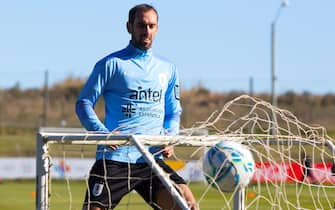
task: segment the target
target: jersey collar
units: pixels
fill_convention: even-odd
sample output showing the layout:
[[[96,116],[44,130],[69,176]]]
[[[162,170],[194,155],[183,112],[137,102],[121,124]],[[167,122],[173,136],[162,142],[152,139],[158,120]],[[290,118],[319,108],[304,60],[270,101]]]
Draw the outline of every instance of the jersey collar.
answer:
[[[127,48],[131,54],[135,56],[136,57],[141,58],[145,58],[151,56],[152,56],[153,52],[152,48],[146,49],[148,50],[143,50],[136,47],[130,42],[129,41],[129,46],[128,44]]]

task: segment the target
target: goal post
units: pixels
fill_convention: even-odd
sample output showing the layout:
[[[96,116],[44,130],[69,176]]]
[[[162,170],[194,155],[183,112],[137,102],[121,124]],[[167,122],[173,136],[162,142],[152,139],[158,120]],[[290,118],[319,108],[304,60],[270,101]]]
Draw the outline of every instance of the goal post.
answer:
[[[36,191],[35,189],[36,195],[36,203],[35,201],[36,210],[46,210],[48,209],[49,193],[48,183],[50,174],[49,175],[50,164],[48,156],[47,158],[48,150],[48,146],[47,141],[44,140],[43,136],[39,133],[37,134],[36,143]]]
[[[88,144],[97,145],[111,145],[115,144],[120,145],[128,145],[130,144],[135,145],[142,154],[147,163],[152,167],[154,172],[159,178],[166,188],[176,200],[181,209],[185,210],[189,209],[186,202],[172,184],[166,174],[155,161],[152,155],[145,149],[143,145],[160,145],[198,146],[212,146],[221,141],[219,140],[227,137],[221,136],[159,136],[137,135],[118,135],[106,133],[83,132],[79,133],[59,133],[63,129],[47,128],[41,128],[39,133],[37,134],[36,159],[36,210],[49,210],[49,196],[50,162],[48,154],[48,144],[57,144],[90,145]],[[238,189],[234,198],[234,209],[239,210],[244,209],[244,189]]]
[[[54,198],[54,192],[50,185],[53,180],[52,172],[53,158],[59,156],[50,151],[53,147],[60,145],[61,156],[72,156],[73,152],[67,150],[80,147],[74,151],[82,158],[83,146],[91,146],[102,145],[134,145],[139,149],[150,164],[155,168],[155,164],[151,164],[152,157],[144,152],[142,146],[157,146],[168,145],[173,146],[177,153],[173,158],[182,163],[182,166],[177,165],[178,171],[182,173],[184,169],[188,169],[187,173],[194,170],[196,175],[202,173],[201,169],[203,156],[205,150],[223,140],[233,141],[244,144],[252,153],[256,163],[256,169],[250,184],[245,188],[236,188],[234,192],[230,193],[223,192],[205,183],[205,179],[198,179],[193,186],[192,176],[189,176],[191,181],[186,181],[193,189],[196,195],[197,203],[202,210],[223,209],[334,209],[335,199],[335,173],[330,169],[334,166],[335,154],[335,140],[327,135],[326,129],[320,126],[311,126],[299,120],[290,112],[273,106],[269,103],[246,95],[242,95],[226,103],[220,110],[216,111],[205,120],[190,128],[182,129],[181,135],[173,136],[123,135],[117,135],[113,133],[98,133],[88,132],[82,129],[42,128],[38,132],[36,145],[36,210],[48,210],[54,201],[50,201],[50,196]],[[175,190],[169,181],[165,182],[159,169],[153,169],[161,177],[162,181],[168,190]],[[185,201],[180,197],[178,203],[183,209],[187,209]],[[67,202],[72,202],[72,195],[68,195]],[[125,204],[127,209],[131,202],[126,199]],[[181,196],[175,192],[170,192],[173,196]],[[66,175],[66,163],[63,168]],[[74,210],[69,203],[69,209]],[[207,130],[203,134],[201,130]],[[68,185],[67,189],[73,187]]]
[[[70,133],[48,132],[46,128],[43,128],[37,135],[36,168],[36,210],[49,210],[49,202],[48,202],[50,194],[49,190],[50,174],[50,166],[51,168],[48,149],[50,144],[88,145],[95,145],[99,144],[110,145],[114,144],[125,145],[134,144],[143,155],[148,163],[152,166],[154,171],[158,176],[166,187],[171,193],[181,208],[187,210],[187,205],[184,200],[169,181],[165,174],[153,159],[152,155],[147,152],[142,145],[163,145],[184,146],[207,147],[211,147],[223,139],[227,139],[237,141],[244,144],[263,145],[278,145],[278,140],[270,139],[260,141],[258,138],[257,142],[251,135],[224,135],[202,136],[156,136],[134,135],[119,135],[95,133]],[[245,188],[239,188],[234,192],[233,199],[233,210],[241,210],[246,209],[245,204]],[[281,139],[280,145],[290,144],[295,145],[307,145],[311,143],[306,141],[296,140]],[[334,144],[329,140],[324,142],[333,154],[335,151]],[[320,145],[320,142],[311,142],[316,145]]]

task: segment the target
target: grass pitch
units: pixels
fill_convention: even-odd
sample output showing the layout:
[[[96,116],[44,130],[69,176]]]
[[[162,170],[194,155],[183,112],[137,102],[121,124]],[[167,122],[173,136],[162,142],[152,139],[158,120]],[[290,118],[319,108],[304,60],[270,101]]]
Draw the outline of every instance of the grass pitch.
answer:
[[[285,193],[276,194],[276,187],[261,185],[250,185],[246,192],[246,205],[247,209],[297,209],[299,205],[305,209],[330,209],[334,206],[335,197],[334,188],[328,187],[311,187],[306,185],[288,184],[285,187]],[[31,210],[35,209],[35,180],[20,180],[12,181],[4,179],[0,185],[0,209],[10,209]],[[67,209],[76,210],[80,210],[84,196],[85,188],[85,183],[82,181],[71,181],[69,186],[65,181],[58,181],[54,180],[51,185],[50,210],[62,210]],[[223,197],[218,191],[213,188],[209,188],[203,183],[191,183],[190,186],[200,204],[201,210],[232,209],[232,202],[228,205],[225,205],[225,200],[232,201],[232,195],[225,192]],[[120,204],[116,209],[121,210],[131,209],[142,210],[151,209],[136,193],[130,193],[128,196],[124,197]],[[271,201],[275,201],[281,206],[273,206]],[[202,195],[207,189],[208,191],[202,199]],[[299,193],[299,199],[296,198]]]

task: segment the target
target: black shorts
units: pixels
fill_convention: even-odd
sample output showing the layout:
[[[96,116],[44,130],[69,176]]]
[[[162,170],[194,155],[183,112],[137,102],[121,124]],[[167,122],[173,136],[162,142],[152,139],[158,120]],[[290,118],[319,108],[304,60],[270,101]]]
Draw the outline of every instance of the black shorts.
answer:
[[[149,165],[145,163],[132,164],[108,160],[97,160],[90,171],[90,176],[88,180],[88,184],[84,204],[90,206],[97,206],[103,209],[114,208],[119,203],[123,196],[133,190],[137,191],[147,203],[155,209],[160,209],[155,207],[156,195],[159,189],[164,187],[158,177],[154,173]],[[186,184],[182,177],[181,177],[162,160],[155,160],[166,173],[170,174],[169,178],[177,184]]]

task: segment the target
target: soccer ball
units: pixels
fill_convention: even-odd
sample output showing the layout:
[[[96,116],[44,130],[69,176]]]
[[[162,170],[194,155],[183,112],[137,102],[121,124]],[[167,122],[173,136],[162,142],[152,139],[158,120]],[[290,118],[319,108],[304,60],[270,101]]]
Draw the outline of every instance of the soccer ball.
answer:
[[[238,187],[244,187],[248,185],[252,177],[255,170],[255,163],[251,152],[247,148],[247,147],[239,143],[231,141],[221,141],[214,146],[210,148],[207,152],[204,157],[203,164],[203,171],[206,179],[209,184],[220,190],[224,192],[232,192]]]

